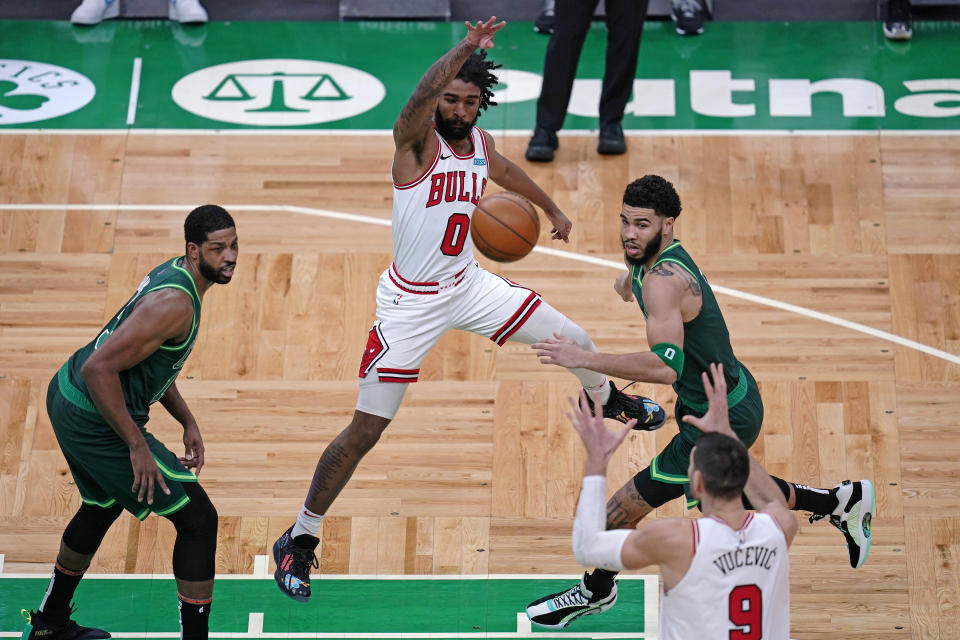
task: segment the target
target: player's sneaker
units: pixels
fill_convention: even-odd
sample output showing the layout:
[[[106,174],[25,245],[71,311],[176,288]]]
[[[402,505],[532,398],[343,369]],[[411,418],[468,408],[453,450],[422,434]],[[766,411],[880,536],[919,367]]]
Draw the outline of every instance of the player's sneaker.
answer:
[[[566,627],[575,620],[583,616],[600,613],[612,607],[617,599],[617,583],[613,583],[611,591],[604,597],[595,597],[585,584],[586,573],[583,579],[576,585],[564,591],[546,596],[529,604],[526,609],[526,614],[531,621],[539,626],[552,629],[561,629]]]
[[[883,33],[887,39],[897,41],[906,41],[912,39],[912,14],[911,5],[909,0],[888,0],[883,10]]]
[[[208,18],[207,12],[198,0],[168,0],[168,18],[172,21],[176,21],[182,23],[203,23],[207,22]]]
[[[292,526],[273,544],[273,554],[277,567],[274,577],[281,591],[296,601],[306,602],[310,597],[310,568],[320,568],[314,551],[319,541],[316,537],[305,534],[297,537],[296,541],[291,536]],[[313,545],[309,547],[299,545],[297,541]]]
[[[611,389],[609,399],[603,407],[603,416],[626,424],[631,419],[636,419],[637,423],[633,428],[637,430],[651,431],[656,430],[663,426],[666,421],[666,412],[654,401],[646,397],[624,393],[618,389],[612,381],[608,381]],[[593,404],[589,394],[587,394],[587,399],[592,409]]]
[[[119,15],[119,0],[83,0],[79,6],[74,10],[71,16],[71,23],[79,25],[94,25],[99,23],[103,20],[117,18]]]
[[[703,20],[705,11],[703,6],[699,0],[672,0],[671,5],[671,17],[675,25],[676,32],[681,35],[698,35],[704,33]]]
[[[845,480],[833,489],[838,500],[838,505],[833,513],[829,515],[830,522],[843,533],[847,543],[850,564],[854,568],[860,568],[866,561],[870,550],[872,517],[874,505],[874,494],[871,482],[867,479],[855,482]],[[828,516],[824,515],[812,515],[809,522],[814,522]]]
[[[110,638],[112,634],[100,629],[80,626],[76,622],[69,618],[64,622],[58,625],[49,620],[47,616],[40,612],[21,610],[21,614],[28,619],[20,640],[99,640]]]

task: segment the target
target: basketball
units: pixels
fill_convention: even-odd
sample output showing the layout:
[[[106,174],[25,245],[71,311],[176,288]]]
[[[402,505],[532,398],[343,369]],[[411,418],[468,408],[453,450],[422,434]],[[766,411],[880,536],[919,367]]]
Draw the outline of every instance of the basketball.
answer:
[[[475,246],[485,256],[497,262],[513,262],[527,255],[537,243],[540,230],[539,216],[533,205],[526,199],[519,195],[511,192],[500,192],[483,197],[477,205],[472,217],[471,233]]]

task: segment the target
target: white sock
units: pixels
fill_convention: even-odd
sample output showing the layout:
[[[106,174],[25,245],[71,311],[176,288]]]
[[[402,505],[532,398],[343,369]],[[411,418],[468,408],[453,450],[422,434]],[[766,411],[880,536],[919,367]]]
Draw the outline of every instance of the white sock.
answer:
[[[611,392],[610,385],[605,376],[601,385],[595,386],[591,386],[583,385],[588,394],[602,405],[606,405],[609,400]]]
[[[300,535],[306,534],[317,538],[319,530],[323,518],[323,514],[318,514],[311,511],[305,506],[303,506],[298,516],[295,524],[291,533],[291,537],[295,538]]]

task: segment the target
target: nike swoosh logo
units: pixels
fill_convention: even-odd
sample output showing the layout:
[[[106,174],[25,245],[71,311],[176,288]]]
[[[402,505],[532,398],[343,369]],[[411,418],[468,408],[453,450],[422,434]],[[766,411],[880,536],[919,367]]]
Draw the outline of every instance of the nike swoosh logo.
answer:
[[[450,158],[452,156],[448,155],[445,156],[441,154],[440,157],[441,160],[445,160]]]

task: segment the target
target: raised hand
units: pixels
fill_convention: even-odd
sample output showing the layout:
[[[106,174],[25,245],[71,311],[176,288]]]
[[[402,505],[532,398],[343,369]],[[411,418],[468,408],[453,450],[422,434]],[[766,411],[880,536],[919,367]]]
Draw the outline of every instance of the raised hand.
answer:
[[[708,401],[708,412],[699,418],[691,415],[683,416],[682,420],[696,427],[704,432],[717,432],[734,437],[736,436],[730,425],[728,412],[727,389],[722,364],[710,363],[710,373],[702,372],[702,378],[705,391]]]
[[[636,424],[636,420],[630,420],[622,431],[611,431],[606,427],[602,412],[602,405],[595,400],[592,412],[587,400],[586,391],[581,388],[578,403],[574,402],[573,398],[568,399],[572,410],[567,415],[573,426],[580,436],[587,453],[586,468],[587,475],[605,475],[606,466],[610,458]]]
[[[483,49],[489,49],[494,47],[493,39],[496,32],[506,26],[506,21],[496,22],[496,17],[492,16],[487,22],[477,21],[476,26],[469,21],[465,21],[468,30],[467,39],[470,42],[476,47]]]

